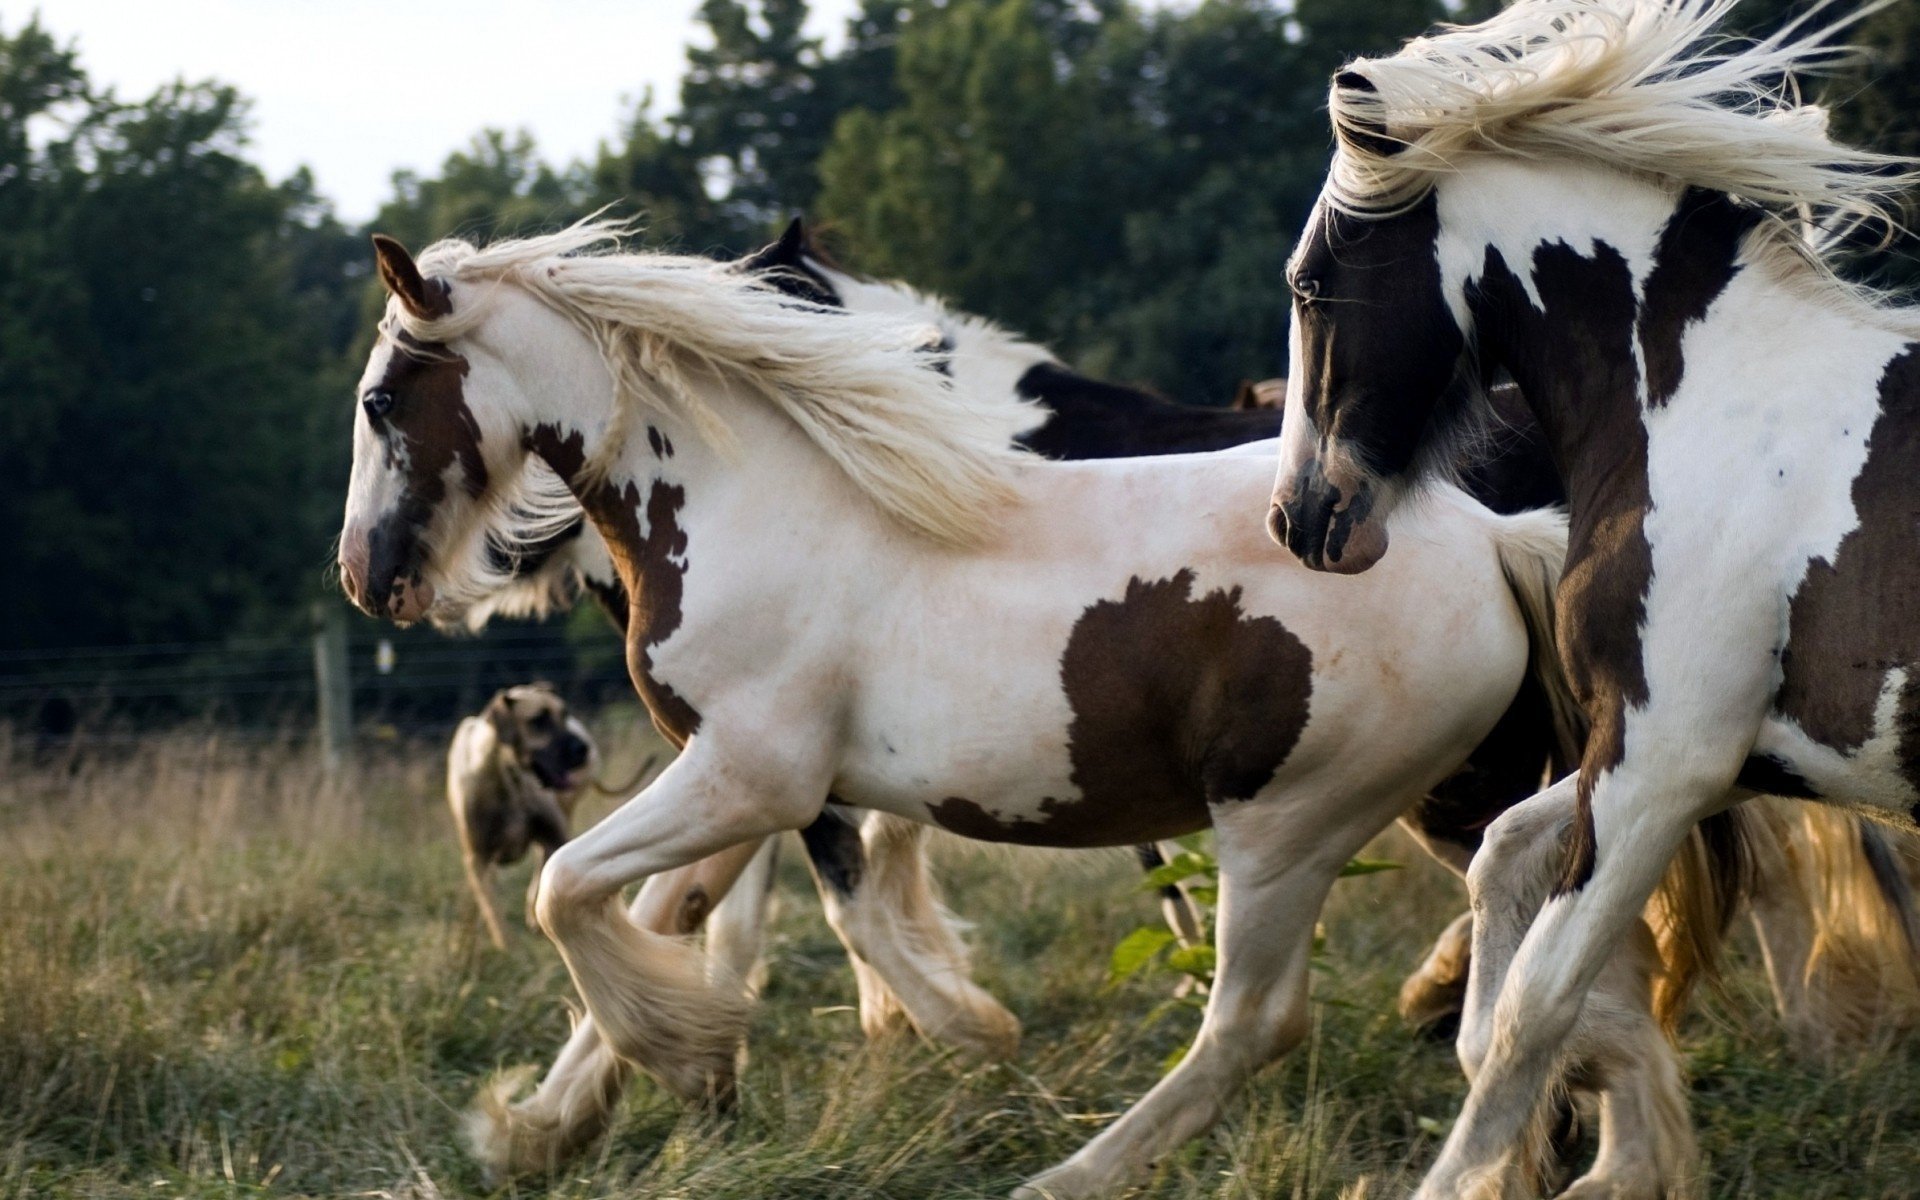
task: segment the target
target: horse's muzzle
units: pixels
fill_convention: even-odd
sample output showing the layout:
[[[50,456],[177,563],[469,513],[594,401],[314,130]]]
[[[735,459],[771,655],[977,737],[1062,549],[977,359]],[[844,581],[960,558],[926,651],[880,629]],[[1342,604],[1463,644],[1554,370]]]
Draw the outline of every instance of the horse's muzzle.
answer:
[[[1388,540],[1384,519],[1374,514],[1373,490],[1368,485],[1346,490],[1330,483],[1315,463],[1274,493],[1266,524],[1271,537],[1310,569],[1339,574],[1356,574],[1371,568],[1386,552]]]
[[[405,624],[420,620],[432,606],[436,592],[432,584],[423,580],[412,561],[416,557],[411,539],[396,539],[377,527],[370,535],[360,530],[348,530],[342,538],[339,560],[343,588],[354,605],[368,615]]]

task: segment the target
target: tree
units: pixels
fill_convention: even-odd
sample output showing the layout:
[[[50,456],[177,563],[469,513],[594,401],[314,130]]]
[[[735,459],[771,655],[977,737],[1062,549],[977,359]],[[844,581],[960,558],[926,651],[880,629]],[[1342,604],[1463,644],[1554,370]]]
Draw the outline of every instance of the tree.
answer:
[[[690,47],[676,126],[694,155],[721,179],[729,219],[742,229],[764,226],[778,218],[784,206],[809,203],[817,187],[815,168],[836,114],[835,99],[816,77],[822,62],[819,40],[805,36],[803,28],[808,12],[805,0],[760,0],[756,8],[741,0],[703,0],[698,15],[715,41],[711,47]]]
[[[343,408],[348,389],[329,331],[329,306],[301,301],[294,274],[303,252],[311,266],[327,232],[310,224],[311,191],[270,185],[244,157],[244,104],[229,88],[176,82],[135,105],[92,93],[74,61],[33,26],[0,42],[7,84],[0,128],[10,173],[0,188],[0,262],[5,262],[0,369],[7,437],[0,438],[0,552],[18,585],[0,589],[0,641],[9,646],[216,638],[250,627],[304,623],[303,599],[319,589],[331,531],[317,516],[326,456],[309,435],[324,404]],[[22,124],[57,107],[71,111],[37,149]]]
[[[1055,296],[1115,252],[1137,170],[1107,151],[1125,148],[1108,126],[1127,123],[1127,113],[1101,113],[1091,81],[1063,59],[1033,0],[958,0],[944,11],[922,10],[899,37],[897,68],[902,105],[884,114],[858,108],[842,116],[821,163],[820,214],[844,228],[863,269],[912,281],[1033,334],[1050,334]]]

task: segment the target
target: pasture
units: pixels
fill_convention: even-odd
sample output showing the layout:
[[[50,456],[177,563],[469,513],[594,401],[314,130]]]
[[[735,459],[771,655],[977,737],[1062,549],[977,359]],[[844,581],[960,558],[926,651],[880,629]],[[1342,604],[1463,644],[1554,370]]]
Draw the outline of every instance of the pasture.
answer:
[[[724,1117],[689,1115],[644,1080],[632,1090],[610,1137],[560,1174],[490,1187],[458,1145],[459,1114],[494,1069],[545,1062],[567,1032],[572,989],[552,947],[519,922],[524,867],[508,872],[498,892],[515,935],[507,955],[490,952],[464,889],[442,798],[442,743],[404,741],[366,750],[351,775],[329,784],[302,745],[231,745],[216,732],[174,735],[75,763],[33,763],[24,748],[7,747],[0,798],[0,1197],[697,1197],[701,1200],[993,1197],[1068,1153],[1144,1091],[1199,1020],[1196,1009],[1151,1018],[1169,996],[1166,975],[1107,983],[1108,951],[1133,927],[1159,918],[1129,853],[1006,851],[939,839],[934,860],[950,904],[972,923],[978,978],[1025,1022],[1024,1050],[1011,1065],[973,1065],[904,1037],[870,1046],[860,1034],[845,955],[823,922],[796,843],[783,854],[769,954],[773,976],[753,1021],[737,1109]],[[1221,1127],[1166,1162],[1144,1195],[1160,1198],[1320,1197],[1401,1195],[1430,1161],[1465,1089],[1447,1043],[1411,1036],[1392,1011],[1398,982],[1464,900],[1463,889],[1394,833],[1367,851],[1409,868],[1340,882],[1327,913],[1310,1042],[1256,1082]],[[1847,1200],[1911,1197],[1920,1178],[1920,1050],[1903,1045],[1830,1070],[1794,1061],[1779,1034],[1748,937],[1737,939],[1728,995],[1698,1004],[1683,1033],[1711,1196]],[[625,708],[595,721],[616,778],[648,751]]]

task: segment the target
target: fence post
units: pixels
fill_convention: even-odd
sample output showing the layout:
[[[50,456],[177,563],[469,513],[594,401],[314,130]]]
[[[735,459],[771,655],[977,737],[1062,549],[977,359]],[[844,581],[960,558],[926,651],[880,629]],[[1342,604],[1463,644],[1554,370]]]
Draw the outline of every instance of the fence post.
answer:
[[[317,602],[313,608],[314,631],[313,638],[314,665],[319,737],[324,769],[331,776],[346,762],[350,747],[352,716],[347,651],[347,629],[344,610],[338,602]]]

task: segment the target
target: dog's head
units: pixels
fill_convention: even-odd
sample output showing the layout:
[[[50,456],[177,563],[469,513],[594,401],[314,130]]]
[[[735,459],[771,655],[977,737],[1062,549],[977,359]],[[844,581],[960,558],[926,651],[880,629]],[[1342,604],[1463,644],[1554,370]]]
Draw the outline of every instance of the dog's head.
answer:
[[[531,771],[543,786],[558,792],[572,792],[587,783],[598,756],[589,732],[548,683],[534,683],[505,688],[492,698],[483,714],[495,732],[503,753]]]

